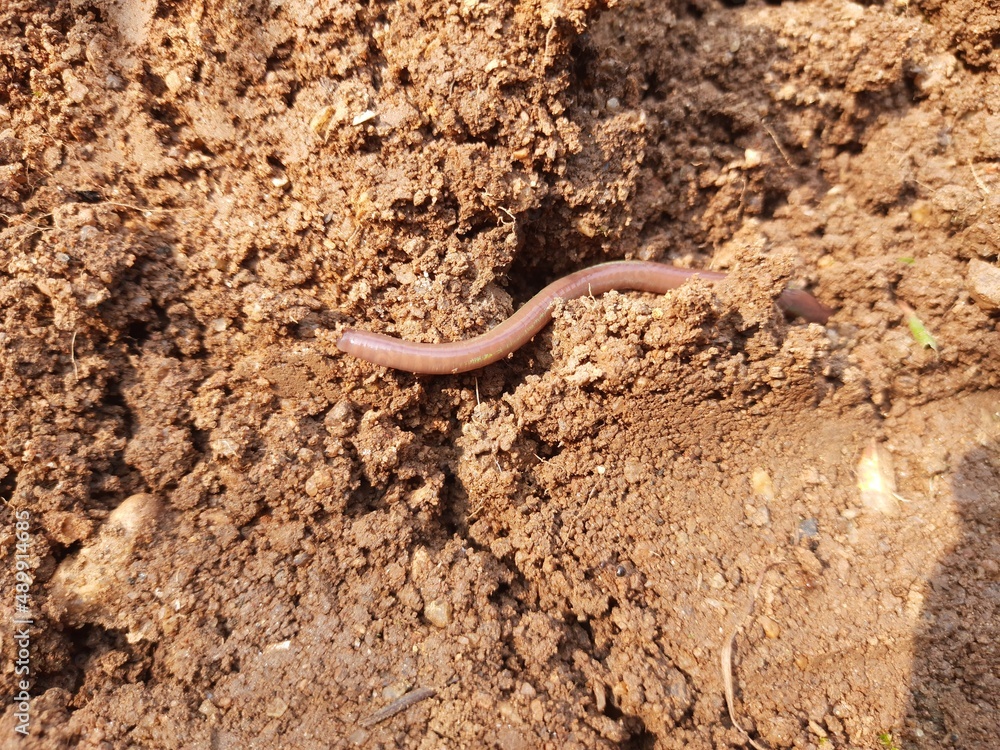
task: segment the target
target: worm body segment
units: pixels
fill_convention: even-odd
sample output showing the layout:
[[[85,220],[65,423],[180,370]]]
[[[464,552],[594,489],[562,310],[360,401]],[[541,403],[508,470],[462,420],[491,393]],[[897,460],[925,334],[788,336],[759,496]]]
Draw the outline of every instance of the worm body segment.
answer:
[[[661,294],[678,287],[695,275],[710,282],[725,278],[724,273],[680,268],[660,263],[641,261],[613,261],[578,271],[549,284],[505,321],[484,334],[462,341],[438,344],[410,342],[381,334],[346,328],[337,345],[341,351],[375,364],[419,374],[455,374],[480,368],[500,360],[530,340],[550,321],[556,299],[568,300],[587,295],[599,295],[613,289],[639,291]],[[785,290],[777,302],[785,310],[812,322],[825,323],[831,313],[809,293],[798,290]]]

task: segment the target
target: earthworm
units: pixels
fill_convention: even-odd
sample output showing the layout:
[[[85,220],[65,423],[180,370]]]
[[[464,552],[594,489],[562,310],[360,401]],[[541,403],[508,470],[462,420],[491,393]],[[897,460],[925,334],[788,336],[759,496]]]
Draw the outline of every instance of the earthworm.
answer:
[[[411,342],[381,334],[346,328],[337,344],[341,351],[375,364],[419,374],[455,374],[480,368],[502,359],[534,337],[551,319],[556,299],[569,300],[589,294],[598,295],[613,289],[640,291],[661,294],[678,287],[694,276],[713,282],[725,278],[725,273],[680,268],[655,262],[637,261],[615,261],[601,264],[575,272],[549,284],[507,319],[486,333],[463,341],[438,344]],[[831,312],[810,294],[800,290],[785,290],[777,300],[783,309],[808,321],[825,324]]]

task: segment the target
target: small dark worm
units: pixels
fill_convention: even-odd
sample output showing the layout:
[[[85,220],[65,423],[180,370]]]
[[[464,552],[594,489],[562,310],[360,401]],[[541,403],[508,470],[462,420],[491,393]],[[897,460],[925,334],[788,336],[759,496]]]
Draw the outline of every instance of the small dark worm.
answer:
[[[660,263],[641,261],[616,261],[602,264],[573,273],[549,284],[510,317],[488,332],[464,341],[438,344],[410,342],[381,334],[346,328],[338,343],[339,349],[358,358],[380,365],[419,374],[455,374],[480,368],[500,360],[530,340],[551,320],[556,300],[571,300],[589,294],[597,296],[613,289],[640,291],[661,294],[678,287],[694,276],[713,282],[725,278],[725,274],[711,271],[684,269]],[[800,290],[784,290],[777,303],[786,311],[810,321],[825,324],[831,312],[810,294]]]

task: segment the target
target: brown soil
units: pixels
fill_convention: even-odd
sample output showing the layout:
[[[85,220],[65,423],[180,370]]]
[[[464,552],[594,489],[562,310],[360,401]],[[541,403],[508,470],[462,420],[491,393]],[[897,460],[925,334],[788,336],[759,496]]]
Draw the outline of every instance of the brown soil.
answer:
[[[1000,737],[1000,270],[1000,4],[995,0],[622,1],[307,1],[6,0],[0,8],[0,440],[3,746],[31,748],[325,748],[330,747],[709,748],[750,746],[727,712],[722,656],[733,632],[734,717],[759,746],[774,748],[988,748]],[[696,282],[667,297],[618,293],[563,303],[552,326],[507,361],[460,377],[414,377],[349,359],[334,344],[346,324],[431,342],[482,333],[561,273],[628,256],[735,271],[715,288]],[[30,513],[30,734],[16,733],[16,510]],[[771,302],[787,283],[807,286],[837,311],[828,328],[785,320]],[[861,458],[875,456],[897,493],[858,492]],[[906,320],[910,307],[937,341],[937,352],[914,337]],[[406,707],[393,702],[420,687],[435,691]]]

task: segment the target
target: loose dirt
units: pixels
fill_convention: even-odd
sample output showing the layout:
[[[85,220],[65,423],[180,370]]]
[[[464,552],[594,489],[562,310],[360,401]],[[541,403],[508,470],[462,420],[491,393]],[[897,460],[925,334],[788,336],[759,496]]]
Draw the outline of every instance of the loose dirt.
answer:
[[[0,744],[20,748],[723,748],[988,748],[1000,733],[1000,7],[995,0],[642,1],[264,1],[8,0],[0,9],[0,573],[2,616]],[[666,297],[618,292],[562,303],[551,326],[508,360],[462,377],[414,377],[349,359],[335,345],[347,325],[434,343],[483,333],[556,276],[611,258],[642,258],[733,272],[715,288],[697,281]],[[827,328],[785,319],[772,302],[787,284],[807,287],[837,311]],[[30,716],[20,718],[17,628],[30,614]],[[730,669],[735,697],[731,723],[723,681]]]

